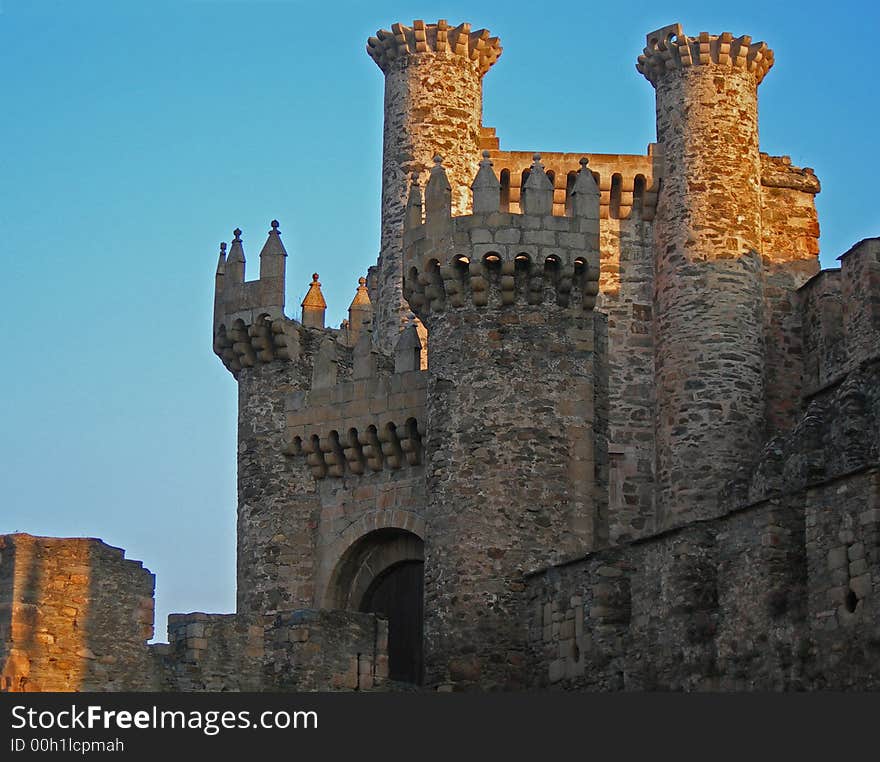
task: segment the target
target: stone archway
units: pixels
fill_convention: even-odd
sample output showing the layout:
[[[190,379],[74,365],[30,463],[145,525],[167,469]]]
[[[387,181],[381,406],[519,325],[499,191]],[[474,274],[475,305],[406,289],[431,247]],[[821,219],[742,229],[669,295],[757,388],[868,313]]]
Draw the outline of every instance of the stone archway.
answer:
[[[421,684],[423,669],[423,582],[424,548],[422,539],[405,529],[383,528],[368,533],[353,543],[342,556],[331,578],[329,596],[333,607],[379,614],[389,620],[389,674],[391,679]]]

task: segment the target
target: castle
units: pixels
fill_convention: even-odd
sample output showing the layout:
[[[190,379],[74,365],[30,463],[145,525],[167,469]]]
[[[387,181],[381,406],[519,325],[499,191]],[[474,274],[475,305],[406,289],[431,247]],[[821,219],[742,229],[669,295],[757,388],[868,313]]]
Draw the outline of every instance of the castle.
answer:
[[[381,254],[359,285],[343,326],[329,329],[317,273],[296,320],[285,315],[285,249],[275,221],[259,256],[259,279],[246,281],[242,231],[219,252],[212,345],[239,388],[237,612],[171,615],[168,644],[147,644],[153,633],[153,575],[99,540],[0,536],[0,687],[4,690],[415,690],[760,690],[875,689],[880,681],[880,237],[861,241],[840,257],[840,268],[819,271],[815,173],[759,151],[756,90],[774,62],[768,45],[728,33],[688,37],[677,24],[650,33],[636,67],[656,90],[657,140],[643,156],[503,151],[493,129],[482,125],[482,78],[502,53],[497,37],[442,21],[380,30],[366,48],[385,76]]]

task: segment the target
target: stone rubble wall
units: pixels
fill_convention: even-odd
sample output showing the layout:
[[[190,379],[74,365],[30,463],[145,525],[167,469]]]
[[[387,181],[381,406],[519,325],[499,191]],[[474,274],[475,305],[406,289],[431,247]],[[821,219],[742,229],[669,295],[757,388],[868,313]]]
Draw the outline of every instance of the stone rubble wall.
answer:
[[[96,539],[35,537],[27,534],[0,535],[0,691],[154,690],[152,666],[146,643],[153,635],[153,604],[154,576],[138,562],[125,559],[123,550],[111,547]]]

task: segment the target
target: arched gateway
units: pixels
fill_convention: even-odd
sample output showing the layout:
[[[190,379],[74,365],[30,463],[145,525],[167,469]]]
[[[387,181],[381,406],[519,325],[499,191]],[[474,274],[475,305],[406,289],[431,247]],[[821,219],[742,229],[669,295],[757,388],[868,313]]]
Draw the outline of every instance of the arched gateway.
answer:
[[[353,543],[342,556],[331,579],[330,594],[333,607],[379,614],[389,620],[389,675],[393,680],[421,684],[423,677],[423,606],[424,550],[423,541],[416,535],[403,529],[385,528],[370,532]]]

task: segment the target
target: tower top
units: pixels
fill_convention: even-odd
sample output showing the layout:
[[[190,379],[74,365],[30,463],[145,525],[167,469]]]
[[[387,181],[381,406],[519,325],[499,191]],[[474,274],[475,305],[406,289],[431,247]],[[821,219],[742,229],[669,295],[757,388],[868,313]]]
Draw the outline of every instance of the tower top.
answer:
[[[485,74],[502,53],[499,38],[490,36],[489,30],[483,29],[473,32],[469,23],[463,23],[451,28],[445,19],[427,25],[423,20],[414,20],[412,27],[397,23],[393,24],[390,31],[382,29],[378,30],[376,36],[368,38],[367,53],[386,74],[396,59],[426,53],[446,53],[460,56],[478,64],[481,76]]]
[[[773,52],[764,42],[751,43],[751,36],[745,35],[735,38],[729,31],[716,36],[703,31],[696,37],[691,38],[684,34],[681,24],[675,23],[647,34],[645,51],[638,58],[636,67],[655,87],[660,79],[666,72],[691,66],[714,64],[728,69],[753,72],[758,85],[775,62]]]

